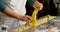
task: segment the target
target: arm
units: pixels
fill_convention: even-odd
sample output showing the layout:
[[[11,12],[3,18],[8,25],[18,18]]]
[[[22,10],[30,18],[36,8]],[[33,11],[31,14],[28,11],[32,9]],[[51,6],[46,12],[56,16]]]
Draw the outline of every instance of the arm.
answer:
[[[9,8],[7,7],[4,12],[5,14],[11,17],[19,20],[26,21],[28,23],[30,23],[32,19],[31,17],[27,15],[25,16],[20,15],[16,13]]]
[[[18,19],[24,21],[30,21],[32,19],[28,16],[23,16],[18,14],[13,11],[8,7],[7,6],[5,1],[0,0],[1,1],[0,6],[0,11],[9,16],[13,18]]]
[[[9,16],[17,19],[21,20],[23,20],[19,18],[22,16],[18,14],[13,11],[8,7],[7,6],[3,12],[5,14]]]
[[[19,19],[19,16],[10,9],[8,8],[6,4],[6,0],[0,0],[0,11],[4,13],[9,16],[9,15],[15,18]]]

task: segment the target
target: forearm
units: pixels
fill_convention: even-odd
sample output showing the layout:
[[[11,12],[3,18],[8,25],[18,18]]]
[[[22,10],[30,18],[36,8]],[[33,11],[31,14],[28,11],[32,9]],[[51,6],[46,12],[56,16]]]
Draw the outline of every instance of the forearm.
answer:
[[[8,9],[6,0],[0,0],[0,11],[6,14],[7,15],[17,19],[20,19],[21,16],[14,12],[9,8]]]
[[[27,0],[27,1],[31,6],[38,0]]]
[[[18,14],[13,11],[9,8],[8,7],[4,10],[3,14],[4,13],[9,16],[20,20],[21,15]]]

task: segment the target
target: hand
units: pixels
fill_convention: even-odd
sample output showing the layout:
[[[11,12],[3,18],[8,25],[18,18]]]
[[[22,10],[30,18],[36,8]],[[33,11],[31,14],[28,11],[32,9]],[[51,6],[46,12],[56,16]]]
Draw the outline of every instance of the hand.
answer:
[[[38,2],[37,0],[33,5],[34,8],[40,11],[41,10],[43,9],[43,4]]]
[[[27,22],[25,23],[30,23],[32,21],[32,17],[27,15],[26,16],[22,16],[21,15],[20,20],[25,21]]]

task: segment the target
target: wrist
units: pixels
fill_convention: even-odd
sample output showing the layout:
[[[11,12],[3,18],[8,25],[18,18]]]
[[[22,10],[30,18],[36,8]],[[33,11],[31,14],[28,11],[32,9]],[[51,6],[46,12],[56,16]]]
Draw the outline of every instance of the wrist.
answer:
[[[23,19],[26,17],[22,16],[19,16],[18,19],[22,21],[26,21]]]

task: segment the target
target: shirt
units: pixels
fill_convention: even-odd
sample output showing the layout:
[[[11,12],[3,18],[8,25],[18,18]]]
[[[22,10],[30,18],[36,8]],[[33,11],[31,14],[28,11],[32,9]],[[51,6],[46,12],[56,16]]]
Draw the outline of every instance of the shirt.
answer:
[[[8,1],[8,2],[12,0],[9,0],[5,1],[7,0],[0,0],[0,11],[4,12],[4,11],[7,6],[6,2],[7,4],[7,1]],[[34,5],[32,4],[37,0],[27,0],[27,3],[28,1],[30,5]]]

